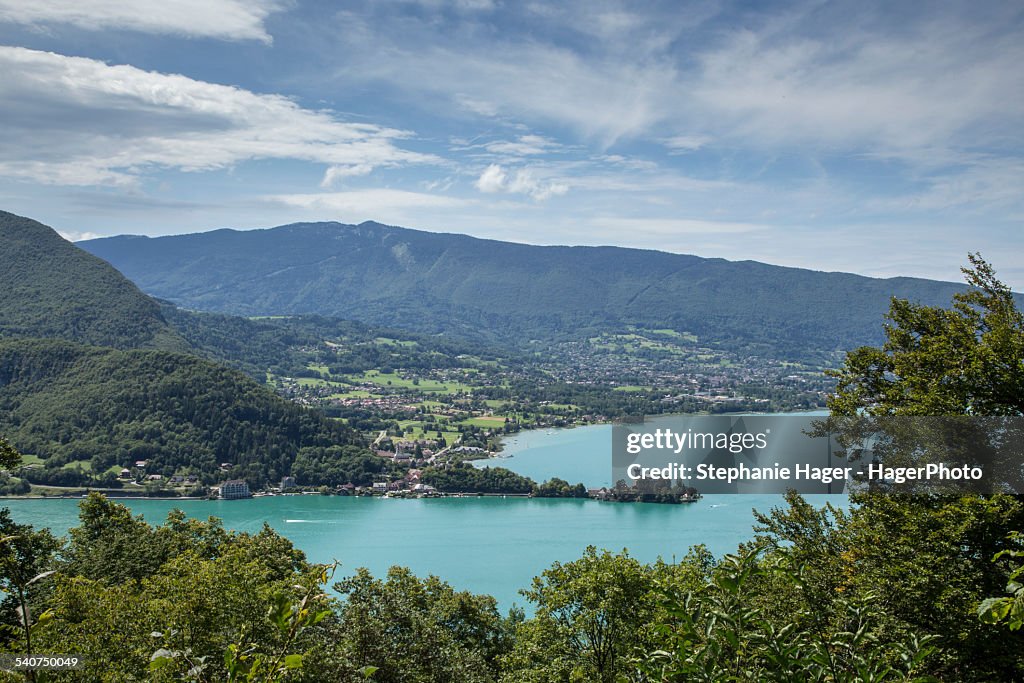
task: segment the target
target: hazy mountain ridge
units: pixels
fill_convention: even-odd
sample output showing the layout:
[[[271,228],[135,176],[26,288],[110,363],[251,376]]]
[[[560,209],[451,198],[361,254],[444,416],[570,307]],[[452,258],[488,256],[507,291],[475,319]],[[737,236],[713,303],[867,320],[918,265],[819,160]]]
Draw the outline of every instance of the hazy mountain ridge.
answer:
[[[187,307],[246,315],[318,313],[432,333],[445,332],[494,341],[570,338],[632,326],[693,332],[706,341],[776,355],[809,356],[880,341],[879,324],[892,295],[943,306],[962,285],[914,278],[877,279],[860,276],[617,247],[534,246],[385,226],[378,224],[301,223],[263,230],[241,231],[226,230],[156,238],[122,236],[81,242],[79,246],[115,265],[145,291]]]

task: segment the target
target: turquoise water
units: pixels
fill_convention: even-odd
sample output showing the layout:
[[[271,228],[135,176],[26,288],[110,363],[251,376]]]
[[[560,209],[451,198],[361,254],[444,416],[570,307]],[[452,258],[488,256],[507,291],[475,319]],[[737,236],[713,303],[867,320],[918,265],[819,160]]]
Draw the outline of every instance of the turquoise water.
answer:
[[[522,432],[505,439],[501,457],[473,462],[478,467],[490,466],[506,468],[541,482],[557,477],[574,484],[582,481],[589,489],[612,485],[611,451],[612,425],[603,424],[577,428]]]
[[[612,425],[605,424],[578,428],[559,429],[544,431],[525,431],[505,439],[501,457],[473,462],[478,467],[503,467],[541,482],[557,477],[574,484],[582,482],[589,488],[609,487],[613,486],[611,449]],[[678,420],[678,416],[665,415],[646,418],[646,424],[653,428],[673,426]],[[793,416],[826,416],[825,410],[786,414]]]
[[[380,576],[392,565],[409,565],[418,575],[436,574],[457,588],[495,595],[504,610],[514,603],[526,606],[517,592],[554,561],[572,561],[589,545],[616,551],[626,548],[643,562],[684,556],[690,546],[703,542],[716,556],[735,550],[738,543],[750,538],[753,521],[752,508],[766,511],[782,502],[779,495],[739,495],[709,496],[697,503],[685,505],[621,504],[581,500],[502,498],[391,499],[306,496],[267,497],[233,501],[124,500],[131,509],[153,523],[161,521],[172,508],[179,507],[192,517],[222,517],[227,528],[256,532],[265,522],[295,543],[313,562],[341,561],[338,578],[363,565]],[[505,452],[513,456],[488,463],[507,467],[540,481],[555,476],[593,486],[607,484],[610,477],[610,426],[597,426],[522,434],[510,440]],[[49,527],[59,535],[78,523],[75,500],[16,499],[5,502],[18,522]]]

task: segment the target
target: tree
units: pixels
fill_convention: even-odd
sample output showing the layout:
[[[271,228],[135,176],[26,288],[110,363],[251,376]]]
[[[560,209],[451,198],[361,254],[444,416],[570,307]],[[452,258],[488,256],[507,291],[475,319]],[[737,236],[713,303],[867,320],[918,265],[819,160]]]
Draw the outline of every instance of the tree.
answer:
[[[130,581],[139,581],[157,571],[170,555],[170,550],[154,536],[154,531],[142,518],[133,516],[127,507],[112,501],[97,493],[92,493],[79,504],[80,526],[69,530],[69,542],[63,553],[63,572],[71,576],[79,576],[109,584],[118,584]]]
[[[1002,591],[1009,581],[1009,565],[990,561],[1003,550],[1020,548],[1020,544],[1006,537],[1008,530],[1024,526],[1024,503],[1009,495],[914,496],[868,492],[852,496],[849,513],[817,511],[796,494],[789,495],[789,507],[758,516],[760,547],[790,555],[801,572],[799,586],[783,583],[764,586],[761,600],[766,609],[774,609],[782,620],[788,613],[827,614],[839,609],[837,600],[867,600],[870,596],[884,608],[884,617],[874,620],[879,636],[885,641],[900,641],[910,636],[936,635],[934,645],[942,650],[927,663],[932,673],[948,680],[1016,680],[1024,670],[1024,632],[1003,633],[997,638],[976,616],[981,600]],[[805,626],[822,626],[805,618]]]
[[[375,666],[373,681],[390,682],[418,681],[425,683],[444,683],[455,681],[486,683],[495,680],[499,657],[508,651],[513,628],[521,616],[516,614],[502,619],[493,597],[456,591],[448,584],[435,577],[419,579],[406,568],[392,567],[384,580],[374,578],[365,568],[336,584],[335,589],[347,598],[338,613],[338,624],[332,629],[330,650],[343,654],[343,661],[334,671],[322,671],[322,680],[357,679],[358,666]]]
[[[21,462],[21,454],[0,435],[0,469],[7,470],[12,470],[19,466]]]
[[[218,521],[189,520],[179,511],[171,511],[165,524],[153,528],[121,506],[95,494],[81,503],[81,526],[71,530],[58,572],[51,579],[52,588],[45,597],[51,618],[31,636],[38,651],[79,653],[86,659],[86,669],[78,673],[87,680],[181,680],[202,672],[201,680],[222,680],[232,674],[237,679],[272,680],[284,669],[294,670],[300,661],[296,656],[310,650],[324,630],[316,615],[330,609],[334,601],[321,594],[324,567],[309,565],[291,543],[266,527],[256,534],[225,531]]]
[[[1024,506],[1018,498],[1004,495],[930,494],[902,495],[868,491],[851,495],[851,513],[826,529],[820,519],[807,515],[801,498],[791,496],[789,509],[760,517],[766,537],[778,549],[789,545],[809,559],[805,580],[815,596],[879,594],[887,608],[886,631],[892,639],[909,632],[935,634],[943,654],[932,664],[935,674],[957,680],[1011,680],[1024,674],[1024,639],[1019,631],[994,638],[976,616],[982,598],[999,592],[1011,580],[1007,551],[1020,551],[1021,542],[1008,534],[1024,529]],[[955,295],[949,310],[893,298],[885,329],[886,341],[881,348],[863,347],[848,353],[842,368],[833,374],[838,380],[836,391],[827,402],[833,416],[1020,416],[1024,410],[1024,320],[1008,287],[998,280],[991,266],[975,253],[963,271],[971,290]],[[992,556],[1003,558],[1000,563],[991,563]]]
[[[538,607],[535,616],[517,629],[515,648],[504,660],[505,680],[534,682],[583,681],[610,683],[623,673],[634,648],[649,645],[652,625],[657,607],[653,591],[655,570],[624,553],[614,554],[589,546],[579,560],[563,564],[558,562],[534,579],[532,587],[521,592]]]
[[[275,683],[302,669],[305,654],[293,652],[303,634],[332,614],[327,596],[319,588],[328,581],[337,564],[316,567],[320,573],[316,581],[305,587],[304,593],[300,599],[282,591],[273,595],[267,617],[277,630],[277,643],[265,637],[253,640],[249,625],[243,625],[237,641],[228,645],[223,657],[228,683]],[[181,650],[168,649],[162,646],[151,655],[149,670],[155,672],[176,668],[184,664],[187,668],[184,675],[185,680],[203,681],[214,666],[208,655],[194,655],[191,647]],[[365,667],[359,672],[367,678],[374,671],[375,667]],[[164,633],[153,633],[154,637],[164,638]]]
[[[0,615],[4,624],[13,627],[20,637],[17,649],[27,655],[33,652],[32,636],[38,622],[45,621],[49,615],[41,609],[43,582],[53,573],[51,569],[54,555],[60,545],[47,528],[37,531],[28,525],[17,524],[11,519],[9,509],[0,509],[0,589],[6,595],[0,606]],[[40,612],[37,619],[32,618],[34,612]]]
[[[656,627],[662,647],[637,659],[634,680],[667,683],[690,681],[773,681],[788,683],[798,681],[828,681],[839,683],[870,681],[925,681],[924,660],[933,650],[927,639],[911,635],[901,639],[889,638],[879,629],[885,618],[876,598],[872,595],[841,597],[824,604],[808,604],[779,618],[766,609],[764,586],[799,588],[803,585],[802,573],[788,552],[776,552],[762,558],[756,550],[746,549],[738,555],[727,555],[714,570],[709,581],[698,590],[682,591],[663,585],[664,607],[670,618]]]
[[[978,610],[979,616],[983,622],[993,624],[1005,621],[1010,630],[1015,631],[1024,627],[1024,567],[1024,562],[1016,566],[1010,573],[1006,589],[1009,596],[997,598],[989,598],[983,601]],[[997,561],[1004,556],[1024,559],[1024,551],[1016,550],[1002,550],[994,556],[993,561]],[[1015,532],[1010,536],[1018,541],[1023,541],[1022,534]]]
[[[977,254],[970,254],[970,267],[961,268],[972,290],[954,295],[953,306],[948,309],[893,298],[885,327],[886,341],[882,348],[862,347],[847,354],[843,368],[831,374],[838,379],[836,392],[828,399],[829,410],[836,415],[855,415],[862,412],[872,415],[1024,415],[1024,317],[1016,307],[1012,291],[996,278],[993,268]]]

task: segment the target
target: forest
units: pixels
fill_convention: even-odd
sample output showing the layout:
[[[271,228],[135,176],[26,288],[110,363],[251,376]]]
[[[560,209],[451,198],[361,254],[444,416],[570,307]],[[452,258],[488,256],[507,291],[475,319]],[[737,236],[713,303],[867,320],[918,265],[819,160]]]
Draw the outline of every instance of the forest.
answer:
[[[275,396],[243,374],[189,355],[164,352],[89,347],[58,340],[0,340],[0,418],[11,441],[23,451],[44,459],[43,467],[23,471],[31,481],[69,486],[92,482],[92,475],[147,459],[148,469],[168,477],[184,467],[202,477],[204,483],[212,483],[227,475],[247,478],[255,485],[278,480],[289,472],[297,452],[302,447],[362,444],[361,437],[349,427]],[[91,464],[91,473],[63,467],[82,460]],[[220,463],[230,463],[229,472],[223,472]]]

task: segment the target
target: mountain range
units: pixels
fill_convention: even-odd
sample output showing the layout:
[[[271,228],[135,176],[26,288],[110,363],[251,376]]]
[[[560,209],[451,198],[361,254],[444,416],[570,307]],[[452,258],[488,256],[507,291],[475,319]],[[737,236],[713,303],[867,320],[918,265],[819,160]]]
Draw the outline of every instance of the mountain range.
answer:
[[[908,277],[886,279],[618,247],[535,246],[367,223],[302,223],[261,230],[227,230],[162,237],[121,236],[78,242],[79,247],[111,263],[146,292],[188,308],[244,315],[322,314],[431,333],[517,345],[536,340],[578,339],[602,332],[620,332],[630,328],[671,329],[696,335],[702,343],[779,357],[820,360],[862,344],[881,342],[881,321],[893,296],[943,306],[963,285]]]

